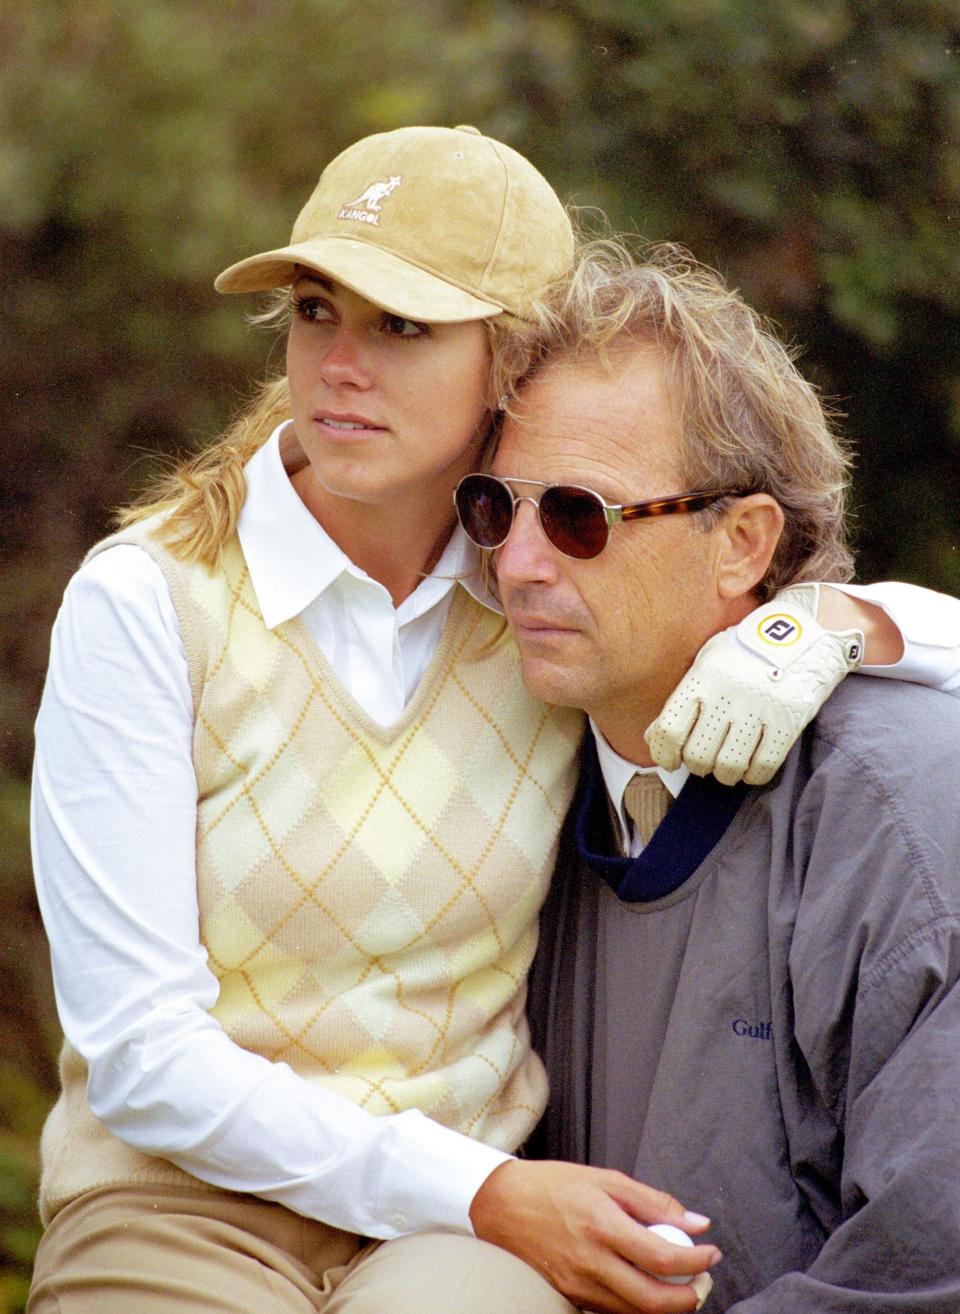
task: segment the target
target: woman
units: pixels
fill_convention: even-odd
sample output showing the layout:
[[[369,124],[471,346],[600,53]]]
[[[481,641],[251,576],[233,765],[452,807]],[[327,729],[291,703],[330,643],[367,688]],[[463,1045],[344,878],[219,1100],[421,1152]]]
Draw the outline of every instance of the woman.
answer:
[[[533,295],[567,268],[574,244],[568,219],[549,186],[521,156],[471,130],[410,129],[363,140],[330,164],[297,222],[290,247],[239,263],[217,280],[225,292],[292,285],[287,379],[268,387],[229,437],[126,517],[126,531],[96,549],[67,592],[40,722],[35,816],[40,893],[51,936],[64,1029],[63,1094],[44,1134],[43,1214],[51,1224],[40,1252],[31,1309],[99,1309],[167,1301],[174,1277],[183,1307],[207,1308],[215,1292],[228,1289],[230,1309],[248,1308],[267,1271],[294,1308],[330,1300],[323,1284],[361,1249],[362,1240],[446,1227],[469,1233],[468,1207],[479,1186],[528,1135],[545,1100],[543,1073],[526,1040],[523,988],[557,828],[571,789],[579,718],[542,708],[525,694],[501,620],[453,584],[467,563],[453,531],[452,487],[481,461],[494,424],[490,342],[518,330]],[[524,1307],[568,1308],[532,1270]]]
[[[510,376],[491,378],[492,346],[503,361],[540,291],[568,268],[575,243],[555,193],[525,159],[471,129],[410,128],[361,140],[329,165],[295,225],[290,245],[234,264],[216,282],[222,292],[291,289],[286,378],[268,385],[227,437],[125,515],[123,531],[95,549],[70,585],[56,629],[38,733],[34,813],[37,876],[64,1032],[63,1093],[44,1130],[42,1208],[48,1228],[38,1254],[30,1314],[177,1309],[282,1310],[571,1310],[535,1269],[472,1236],[471,1208],[494,1181],[518,1207],[517,1249],[571,1297],[599,1308],[693,1309],[692,1287],[661,1285],[637,1270],[692,1275],[717,1258],[715,1247],[675,1251],[630,1220],[681,1222],[692,1232],[707,1222],[617,1173],[512,1160],[542,1110],[547,1092],[523,1022],[525,980],[560,821],[572,788],[580,719],[528,698],[498,614],[485,608],[467,544],[453,530],[452,488],[482,462]],[[557,1272],[588,1217],[603,1221],[615,1252],[586,1287]]]

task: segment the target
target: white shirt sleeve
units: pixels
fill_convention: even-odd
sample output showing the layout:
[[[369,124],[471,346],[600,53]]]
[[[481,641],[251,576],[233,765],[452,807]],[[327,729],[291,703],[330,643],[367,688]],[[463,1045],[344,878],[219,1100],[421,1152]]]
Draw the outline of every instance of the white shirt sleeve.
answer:
[[[960,697],[960,599],[907,583],[889,581],[870,585],[832,584],[828,585],[882,607],[898,627],[904,642],[904,654],[899,662],[884,666],[863,666],[862,671],[867,674],[909,681],[937,688]]]
[[[468,1208],[482,1181],[509,1156],[443,1127],[416,1111],[381,1118],[300,1078],[286,1065],[269,1061],[234,1044],[209,1013],[219,991],[199,936],[195,865],[196,785],[192,761],[193,717],[187,667],[177,619],[163,574],[149,556],[136,546],[117,546],[90,560],[71,581],[54,629],[49,672],[37,724],[32,823],[38,895],[50,943],[56,996],[64,1033],[89,1065],[88,1095],[92,1110],[121,1140],[225,1189],[252,1193],[351,1232],[381,1238],[438,1229],[471,1233]]]

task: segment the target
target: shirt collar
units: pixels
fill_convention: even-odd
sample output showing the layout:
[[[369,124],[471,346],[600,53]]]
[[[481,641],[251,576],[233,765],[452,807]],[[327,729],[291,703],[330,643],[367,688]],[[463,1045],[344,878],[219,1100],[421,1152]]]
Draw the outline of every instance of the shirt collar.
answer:
[[[471,551],[472,545],[458,525],[430,574],[423,579],[411,595],[401,603],[397,610],[398,623],[403,624],[422,615],[437,603],[459,582],[470,590],[471,581],[468,573],[477,569]]]
[[[492,566],[486,572],[482,566],[482,555],[480,550],[467,536],[458,522],[451,542],[457,539],[462,545],[461,570],[459,582],[472,597],[484,607],[503,617],[504,610],[496,594],[491,588]]]
[[[246,497],[238,521],[238,535],[265,624],[271,629],[300,613],[352,563],[313,517],[297,494],[282,463],[279,440],[284,424],[279,425],[245,465]]]
[[[282,422],[245,465],[246,497],[238,521],[238,535],[264,621],[270,629],[298,615],[345,572],[364,580],[369,579],[330,537],[301,501],[284,467],[279,438],[289,421]],[[481,604],[502,614],[502,609],[486,586],[480,570],[480,554],[458,525],[432,573],[397,610],[400,622],[423,614],[459,582]]]
[[[667,771],[659,767],[642,767],[625,759],[610,746],[591,718],[590,727],[594,737],[601,772],[608,794],[618,818],[625,852],[629,852],[630,830],[623,804],[623,793],[635,773],[656,772],[673,798],[678,796],[689,776],[689,771],[684,765],[674,771]]]

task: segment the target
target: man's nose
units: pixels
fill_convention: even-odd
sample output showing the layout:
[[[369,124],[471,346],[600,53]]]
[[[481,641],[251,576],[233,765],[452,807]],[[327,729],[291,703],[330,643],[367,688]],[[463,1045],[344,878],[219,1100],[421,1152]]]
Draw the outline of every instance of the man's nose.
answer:
[[[357,388],[369,388],[373,382],[373,375],[369,361],[369,354],[359,332],[344,325],[340,325],[324,350],[320,364],[321,374],[325,382],[332,386],[351,386]]]
[[[540,525],[538,510],[530,498],[519,498],[517,502],[514,518],[507,540],[495,553],[495,563],[498,579],[505,585],[525,585],[533,582],[550,583],[557,578],[557,554],[546,538]]]

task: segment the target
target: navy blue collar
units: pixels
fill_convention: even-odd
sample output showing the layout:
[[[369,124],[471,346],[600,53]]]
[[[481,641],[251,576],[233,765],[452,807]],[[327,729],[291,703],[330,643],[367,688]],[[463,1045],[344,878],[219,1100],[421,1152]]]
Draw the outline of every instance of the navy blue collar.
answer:
[[[620,899],[629,902],[652,901],[673,892],[693,873],[726,832],[749,789],[742,783],[733,787],[720,784],[713,776],[697,777],[691,775],[643,852],[637,858],[611,857],[611,821],[609,803],[592,734],[587,734],[583,747],[580,780],[576,803],[576,838],[581,857],[607,883]]]

